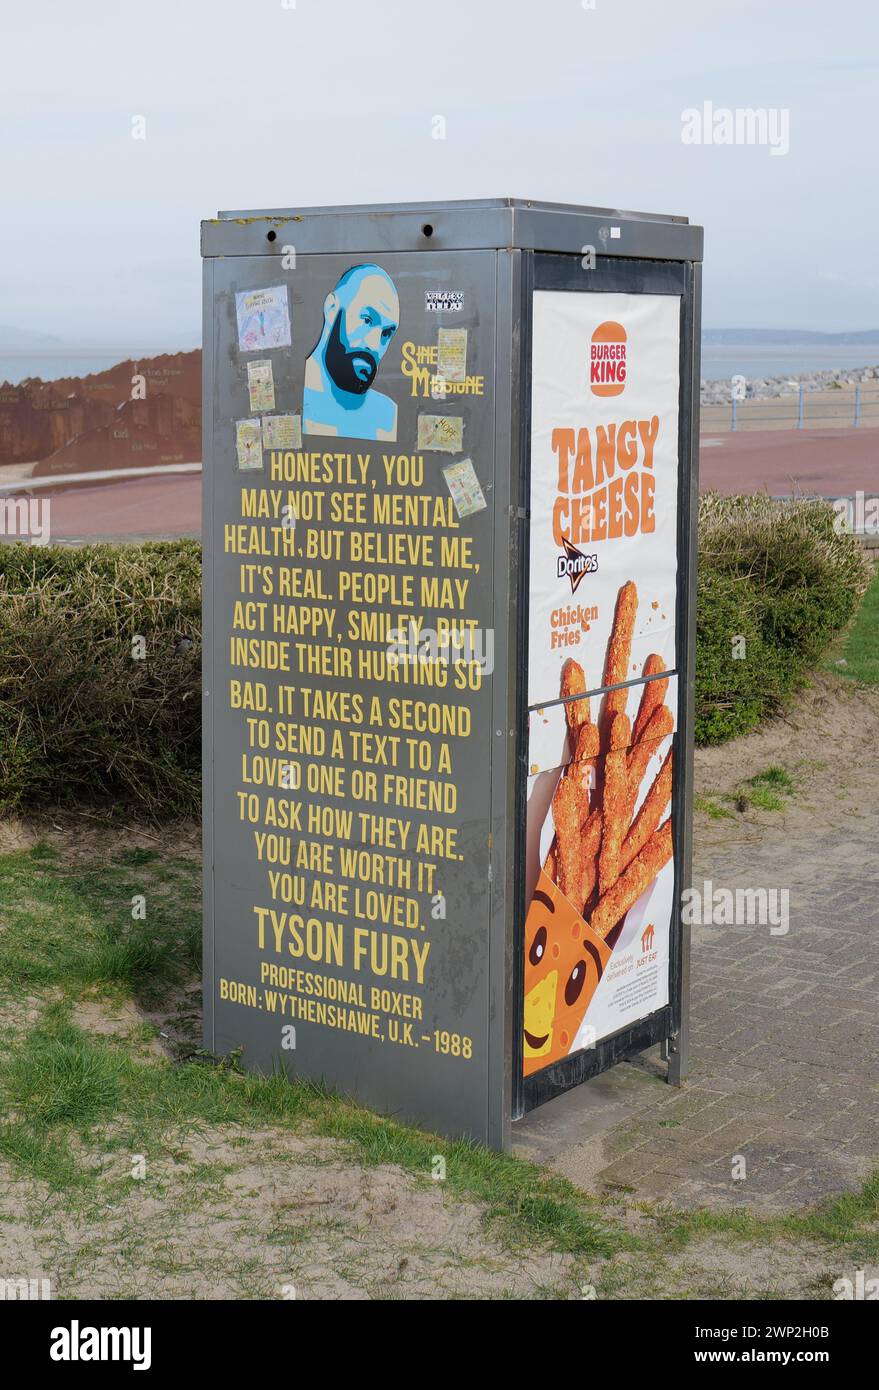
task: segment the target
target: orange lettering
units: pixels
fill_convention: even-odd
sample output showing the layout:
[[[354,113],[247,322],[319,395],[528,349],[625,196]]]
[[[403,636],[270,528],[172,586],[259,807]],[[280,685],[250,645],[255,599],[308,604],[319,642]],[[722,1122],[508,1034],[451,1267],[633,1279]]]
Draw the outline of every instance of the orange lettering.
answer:
[[[565,533],[564,528],[567,518],[567,511],[568,499],[559,495],[556,499],[553,510],[553,537],[556,545],[561,547]]]
[[[574,429],[558,428],[553,428],[551,449],[558,454],[558,491],[564,493],[569,492],[568,481],[568,463],[570,454],[574,447]]]
[[[636,426],[634,421],[629,420],[624,422],[620,425],[617,437],[617,460],[621,468],[625,470],[631,467],[637,460]]]
[[[637,534],[639,517],[638,488],[640,474],[634,473],[625,477],[624,492],[626,507],[626,514],[624,523],[625,535],[631,537]]]
[[[655,477],[642,472],[642,491],[641,528],[642,532],[646,533],[655,531],[654,496]]]
[[[608,522],[608,539],[619,538],[622,533],[622,523],[621,510],[623,482],[623,478],[616,478],[609,485],[607,490],[609,515]]]
[[[596,467],[595,486],[604,481],[605,477],[610,478],[614,471],[616,425],[612,424],[605,428],[600,425],[596,427]]]
[[[641,439],[644,446],[644,454],[643,467],[652,468],[654,448],[659,429],[659,421],[658,416],[654,416],[650,421],[639,421],[638,428]]]
[[[591,457],[591,449],[588,428],[581,428],[578,435],[577,450],[573,474],[572,492],[581,493],[590,491],[596,485],[593,477]]]

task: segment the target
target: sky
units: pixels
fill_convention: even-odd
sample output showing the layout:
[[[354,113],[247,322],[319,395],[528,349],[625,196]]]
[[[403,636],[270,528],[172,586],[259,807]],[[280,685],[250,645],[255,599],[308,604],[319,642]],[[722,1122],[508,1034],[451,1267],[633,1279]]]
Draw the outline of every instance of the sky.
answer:
[[[703,321],[706,327],[776,327],[844,331],[879,327],[876,140],[879,15],[874,0],[734,0],[441,0],[152,0],[139,4],[108,0],[40,0],[39,5],[4,4],[0,32],[5,62],[1,96],[4,211],[0,223],[0,322],[21,333],[48,334],[73,343],[190,346],[200,338],[199,221],[227,209],[511,196],[685,215],[706,228]],[[685,143],[683,111],[763,109],[789,122],[788,152],[775,154],[769,145]]]

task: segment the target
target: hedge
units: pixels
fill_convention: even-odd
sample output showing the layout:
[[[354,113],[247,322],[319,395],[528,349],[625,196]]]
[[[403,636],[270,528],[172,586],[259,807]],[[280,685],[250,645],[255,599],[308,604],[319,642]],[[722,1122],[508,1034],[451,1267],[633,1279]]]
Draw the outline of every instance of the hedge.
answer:
[[[820,500],[779,501],[762,494],[728,498],[709,493],[701,499],[699,521],[699,579],[697,595],[696,690],[696,742],[717,743],[745,732],[778,710],[805,681],[836,633],[851,619],[869,583],[872,569],[855,537],[837,530],[832,506]]]
[[[0,814],[62,803],[96,803],[158,818],[198,814],[200,806],[200,546],[194,540],[133,546],[39,547],[0,544]],[[835,532],[831,507],[819,502],[778,503],[766,497],[720,498],[709,494],[701,503],[696,668],[696,739],[703,743],[722,741],[747,730],[778,708],[801,683],[832,637],[852,617],[871,573],[853,537]]]
[[[0,545],[0,812],[66,802],[115,802],[155,817],[198,813],[200,797],[200,647],[201,561],[197,541],[117,547],[101,545],[76,548]]]

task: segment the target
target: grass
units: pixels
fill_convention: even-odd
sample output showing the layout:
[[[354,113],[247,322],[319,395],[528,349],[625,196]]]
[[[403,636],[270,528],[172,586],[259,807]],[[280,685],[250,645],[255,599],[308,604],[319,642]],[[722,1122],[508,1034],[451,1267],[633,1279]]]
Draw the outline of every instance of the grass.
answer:
[[[721,819],[732,818],[733,813],[719,802],[715,794],[694,795],[694,810],[708,815],[711,819]]]
[[[784,768],[777,766],[772,766],[742,783],[736,794],[737,798],[743,799],[754,808],[772,811],[783,810],[786,798],[794,792],[794,780]]]
[[[230,1068],[199,1063],[159,1064],[137,1060],[119,1041],[91,1038],[71,1021],[70,1004],[57,1001],[0,1062],[0,1092],[8,1118],[0,1127],[0,1152],[21,1171],[85,1200],[99,1179],[98,1171],[76,1161],[77,1142],[93,1138],[97,1127],[111,1122],[115,1133],[100,1139],[105,1151],[159,1158],[186,1134],[222,1126],[304,1128],[314,1135],[342,1142],[351,1160],[364,1166],[395,1165],[428,1182],[435,1154],[446,1157],[446,1190],[485,1203],[487,1224],[513,1245],[545,1244],[558,1251],[581,1256],[608,1256],[634,1243],[621,1227],[605,1219],[583,1195],[565,1181],[518,1160],[465,1142],[453,1142],[389,1121],[324,1090],[282,1077],[258,1078]]]
[[[77,1161],[77,1152],[100,1126],[114,1131],[100,1140],[105,1148],[156,1156],[166,1153],[171,1136],[223,1125],[307,1127],[311,1134],[342,1143],[354,1161],[366,1167],[391,1163],[429,1182],[435,1154],[446,1157],[446,1190],[485,1204],[486,1222],[510,1243],[543,1243],[561,1252],[590,1257],[610,1255],[632,1243],[622,1226],[605,1220],[590,1201],[565,1181],[518,1160],[465,1142],[450,1142],[376,1115],[321,1088],[278,1076],[259,1079],[228,1065],[214,1065],[193,1046],[189,1060],[176,1064],[143,1056],[136,1040],[89,1036],[74,1020],[74,1005],[97,999],[153,1003],[196,972],[200,964],[199,867],[186,859],[161,859],[154,851],[121,854],[101,866],[69,867],[48,846],[30,851],[0,857],[0,894],[4,902],[5,929],[0,934],[0,998],[50,990],[52,998],[31,1028],[10,1038],[0,1053],[0,1108],[7,1118],[0,1126],[0,1152],[18,1169],[82,1200],[99,1180],[97,1170]],[[146,899],[146,919],[131,922],[132,901]]]
[[[164,996],[172,985],[200,970],[201,940],[201,890],[191,860],[160,858],[155,851],[134,850],[117,855],[109,864],[65,867],[54,850],[42,844],[29,852],[0,856],[0,900],[4,905],[4,929],[0,934],[0,991],[18,995],[36,987],[63,987],[70,994],[91,985],[144,1004]]]
[[[872,685],[879,684],[879,572],[876,573],[852,623],[845,633],[841,641],[835,644],[831,658],[827,663],[828,668],[836,673],[861,684]]]
[[[783,767],[772,766],[744,781],[731,793],[708,793],[694,797],[694,810],[706,814],[713,819],[724,819],[733,817],[734,811],[743,812],[750,808],[769,811],[783,810],[787,799],[796,792],[795,780]]]
[[[0,858],[0,895],[4,904],[0,959],[0,1155],[14,1175],[43,1185],[31,1217],[50,1239],[58,1211],[70,1212],[83,1229],[79,1255],[85,1269],[99,1246],[103,1216],[144,1194],[171,1205],[169,1218],[180,1223],[191,1211],[204,1211],[203,1221],[230,1221],[229,1164],[190,1154],[186,1145],[195,1137],[238,1132],[229,1145],[245,1169],[255,1161],[249,1151],[261,1136],[299,1135],[329,1142],[332,1159],[282,1154],[272,1164],[295,1163],[294,1175],[310,1162],[397,1166],[429,1189],[435,1155],[446,1157],[444,1194],[478,1203],[486,1232],[512,1252],[551,1251],[574,1258],[570,1278],[591,1283],[593,1261],[604,1270],[598,1281],[604,1292],[662,1283],[681,1250],[708,1237],[739,1243],[784,1240],[815,1243],[855,1261],[879,1258],[879,1178],[855,1193],[804,1213],[766,1219],[744,1212],[676,1212],[640,1203],[641,1225],[635,1234],[624,1196],[590,1197],[558,1175],[523,1160],[406,1127],[316,1086],[277,1076],[260,1078],[200,1053],[194,1041],[187,1058],[174,1063],[151,1047],[156,1029],[145,1020],[120,1033],[92,1033],[82,1022],[83,1010],[128,1004],[167,1000],[196,970],[199,879],[195,862],[142,851],[120,854],[101,864],[71,865],[44,846]],[[329,1209],[307,1219],[293,1201],[280,1212],[271,1246],[284,1255],[309,1239],[329,1240],[339,1214]],[[134,1219],[119,1236],[120,1288],[141,1276],[146,1237]],[[189,1267],[170,1236],[152,1254],[157,1279]],[[237,1274],[242,1296],[260,1296],[268,1278],[243,1257]],[[771,768],[750,783],[780,796],[791,791],[788,775]],[[131,1171],[133,1155],[143,1156],[152,1180],[141,1188]],[[147,917],[131,928],[131,901],[144,896]]]
[[[657,1226],[669,1248],[683,1249],[693,1238],[717,1235],[732,1236],[747,1242],[788,1240],[823,1243],[844,1249],[850,1260],[872,1262],[879,1258],[879,1172],[867,1180],[859,1191],[846,1194],[804,1211],[771,1216],[761,1216],[742,1209],[727,1212],[703,1210],[688,1212],[661,1210],[656,1215]]]

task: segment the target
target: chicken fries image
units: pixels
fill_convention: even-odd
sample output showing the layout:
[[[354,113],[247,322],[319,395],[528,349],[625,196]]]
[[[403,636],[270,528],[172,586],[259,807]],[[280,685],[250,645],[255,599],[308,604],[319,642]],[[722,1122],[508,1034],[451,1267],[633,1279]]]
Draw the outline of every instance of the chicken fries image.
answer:
[[[590,927],[600,938],[605,938],[654,879],[661,869],[671,858],[672,850],[671,822],[668,818],[652,836],[616,882],[599,901],[590,918]]]
[[[556,832],[556,854],[558,873],[558,886],[566,896],[576,895],[582,876],[581,860],[582,850],[581,829],[582,821],[581,798],[574,775],[565,775],[560,780],[552,804],[553,816]]]
[[[584,670],[580,664],[573,659],[569,659],[563,668],[561,680],[561,698],[566,701],[565,712],[572,738],[576,738],[577,732],[581,725],[590,723],[591,718],[590,703],[588,698],[576,698],[584,695],[587,688]]]
[[[644,734],[640,741],[632,746],[628,755],[628,795],[627,814],[630,821],[637,799],[637,794],[651,758],[658,753],[660,745],[665,738],[672,733],[674,724],[673,716],[667,706],[661,705],[651,716],[646,726]]]
[[[662,706],[667,693],[669,681],[667,677],[650,680],[645,684],[632,733],[632,741],[636,744],[643,736],[647,725],[655,710]],[[665,669],[664,663],[659,655],[651,654],[646,659],[642,673],[644,677],[658,677]]]
[[[601,810],[594,810],[583,829],[583,855],[581,867],[582,876],[578,898],[581,905],[580,910],[583,914],[596,886],[598,875],[598,857],[602,839],[603,816]]]
[[[631,648],[638,602],[637,589],[633,581],[629,581],[620,589],[617,600],[614,623],[605,663],[604,686],[613,686],[628,679]],[[619,689],[608,692],[605,704],[605,717],[609,725],[614,714],[625,712],[628,695],[627,689]]]
[[[672,791],[673,761],[673,750],[669,749],[661,768],[644,801],[621,847],[619,864],[621,872],[641,850],[658,824],[671,799]]]
[[[552,836],[526,922],[525,1013],[524,1057],[526,1074],[568,1054],[614,949],[625,918],[672,857],[673,841],[669,808],[673,797],[674,751],[665,744],[674,729],[674,715],[666,703],[670,680],[663,659],[654,652],[645,659],[635,721],[628,714],[630,667],[638,609],[637,587],[630,579],[619,589],[602,671],[605,692],[597,722],[593,723],[587,690],[598,691],[599,672],[571,658],[564,664],[560,681],[570,759],[561,771],[551,802]],[[662,756],[661,765],[651,768],[652,759]]]
[[[627,767],[627,750],[630,733],[630,724],[627,715],[620,713],[613,716],[610,732],[611,749],[605,758],[601,846],[598,872],[599,892],[604,894],[618,877],[620,849],[628,826],[627,809],[629,794],[629,783]]]

